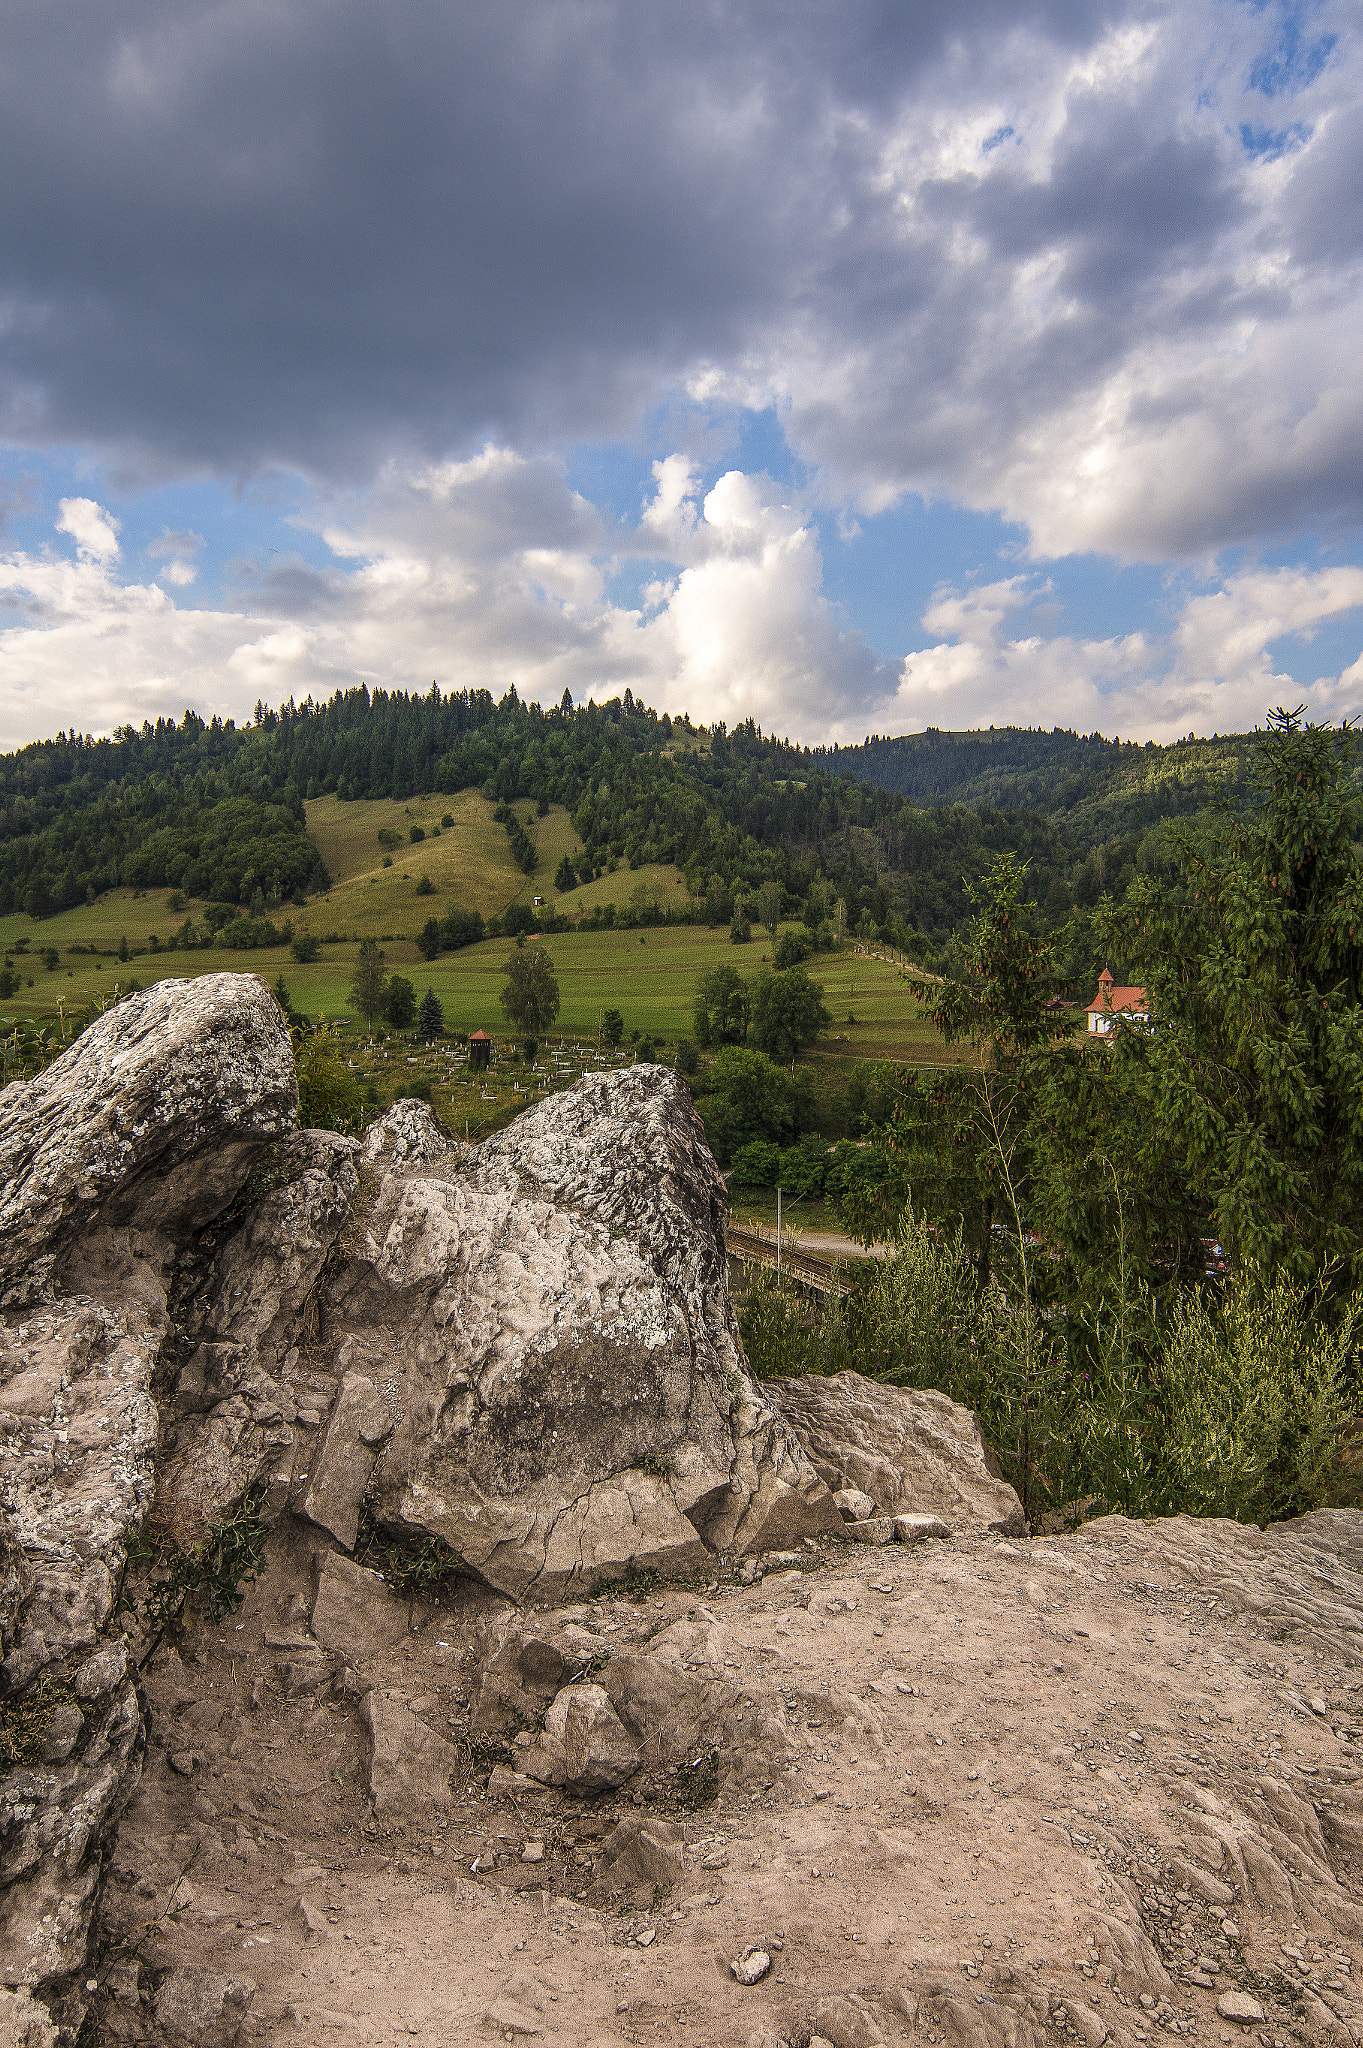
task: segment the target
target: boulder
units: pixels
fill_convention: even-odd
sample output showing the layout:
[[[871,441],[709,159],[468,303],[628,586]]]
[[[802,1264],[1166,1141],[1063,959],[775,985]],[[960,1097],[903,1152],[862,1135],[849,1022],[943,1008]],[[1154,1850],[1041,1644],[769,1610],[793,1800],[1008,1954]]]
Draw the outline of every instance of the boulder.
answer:
[[[36,1078],[0,1090],[0,1304],[39,1299],[75,1245],[101,1227],[175,1236],[205,1224],[229,1205],[264,1144],[297,1126],[297,1090],[289,1035],[281,1012],[262,981],[251,975],[215,974],[190,981],[170,980],[116,1003]]]
[[[399,1422],[377,1465],[371,1496],[381,1522],[400,1532],[439,1535],[488,1585],[516,1597],[549,1595],[639,1566],[680,1573],[706,1567],[712,1552],[768,1548],[842,1526],[824,1484],[747,1372],[727,1287],[724,1189],[685,1084],[664,1068],[642,1066],[587,1079],[531,1110],[476,1151],[448,1144],[411,1103],[386,1116],[365,1141],[379,1184],[341,1240],[351,1255],[329,1270],[321,1306],[329,1341],[363,1359],[365,1375],[392,1388]]]
[[[763,1383],[763,1393],[784,1418],[821,1478],[835,1495],[852,1489],[868,1496],[881,1515],[915,1514],[936,1516],[952,1533],[986,1530],[1012,1535],[1026,1533],[1022,1506],[1014,1490],[991,1472],[976,1416],[939,1392],[890,1387],[849,1371],[825,1378],[801,1377]]]
[[[604,1688],[591,1683],[568,1686],[558,1693],[548,1712],[541,1735],[521,1759],[524,1774],[546,1784],[585,1794],[599,1793],[620,1786],[639,1768],[640,1750],[617,1715]]]
[[[876,1504],[870,1495],[854,1487],[844,1487],[833,1494],[834,1504],[844,1521],[851,1523],[862,1522],[876,1514]]]
[[[356,1542],[360,1506],[369,1484],[380,1445],[393,1429],[393,1420],[371,1379],[359,1374],[347,1374],[343,1379],[314,1463],[300,1511],[307,1519],[329,1531],[348,1551]]]
[[[660,1889],[666,1893],[682,1883],[686,1873],[684,1828],[654,1815],[628,1815],[601,1844],[602,1867],[588,1894],[596,1901],[617,1900],[621,1894],[633,1893],[652,1896]]]
[[[369,1738],[369,1787],[375,1813],[380,1817],[413,1816],[450,1807],[451,1801],[451,1776],[458,1761],[457,1752],[414,1714],[401,1694],[372,1689],[366,1696],[363,1710]]]

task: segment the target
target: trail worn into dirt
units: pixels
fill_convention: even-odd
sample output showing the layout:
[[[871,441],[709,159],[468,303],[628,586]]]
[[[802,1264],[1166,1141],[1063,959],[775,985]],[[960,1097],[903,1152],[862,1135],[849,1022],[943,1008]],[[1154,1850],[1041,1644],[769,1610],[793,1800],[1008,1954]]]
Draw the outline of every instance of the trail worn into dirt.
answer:
[[[312,1633],[313,1538],[278,1536],[267,1575],[232,1622],[154,1658],[145,1676],[153,1732],[147,1770],[117,1839],[104,1917],[111,1942],[95,2007],[100,2039],[133,2041],[197,2000],[183,2038],[326,2048],[335,2043],[713,2044],[1030,2048],[1067,2041],[1363,2039],[1363,2010],[1352,1985],[1360,1954],[1363,1784],[1355,1757],[1363,1517],[1329,1513],[1263,1536],[1227,1524],[1106,1522],[1045,1542],[981,1536],[880,1548],[826,1542],[746,1587],[730,1581],[531,1614],[474,1587],[341,1662]],[[681,1765],[646,1761],[623,1787],[590,1799],[530,1788],[516,1769],[538,1732],[485,1736],[509,1642],[572,1655],[586,1685],[638,1668],[671,1629],[677,1687],[694,1693],[700,1741]],[[376,1749],[371,1688],[417,1737],[405,1790]]]

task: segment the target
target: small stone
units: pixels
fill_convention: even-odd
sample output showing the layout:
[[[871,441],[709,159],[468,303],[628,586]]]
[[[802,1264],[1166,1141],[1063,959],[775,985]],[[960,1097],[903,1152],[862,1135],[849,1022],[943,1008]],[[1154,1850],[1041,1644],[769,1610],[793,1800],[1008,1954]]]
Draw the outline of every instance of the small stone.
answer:
[[[188,1750],[174,1753],[170,1758],[171,1768],[182,1776],[189,1777],[203,1761],[202,1752]]]
[[[1312,1713],[1321,1718],[1328,1713],[1328,1703],[1322,1696],[1314,1696],[1309,1703]]]
[[[1221,1923],[1221,1930],[1228,1939],[1235,1940],[1240,1939],[1240,1931],[1237,1923],[1231,1919],[1224,1919]]]
[[[732,1974],[740,1984],[753,1985],[761,1981],[770,1971],[772,1966],[770,1954],[764,1949],[748,1949],[731,1963]]]
[[[1222,2018],[1243,2025],[1253,2025],[1261,2023],[1265,2016],[1263,2007],[1250,1995],[1241,1991],[1227,1991],[1219,1996],[1215,2007]]]
[[[903,1513],[893,1517],[895,1540],[906,1543],[915,1542],[931,1538],[950,1538],[950,1528],[939,1516],[921,1513]]]
[[[636,1944],[642,1947],[649,1947],[656,1938],[656,1931],[652,1928],[645,1928],[637,1933],[635,1937]]]
[[[527,1841],[524,1845],[521,1852],[521,1862],[528,1864],[535,1864],[541,1862],[544,1856],[544,1845],[542,1841]]]
[[[304,1922],[310,1938],[321,1940],[329,1939],[330,1925],[321,1909],[304,1894],[298,1901],[298,1911]]]
[[[867,1519],[848,1523],[846,1533],[855,1540],[870,1544],[881,1545],[891,1542],[894,1536],[894,1522],[891,1517],[876,1515]]]
[[[852,1523],[863,1522],[875,1514],[876,1510],[875,1502],[865,1492],[855,1488],[845,1488],[833,1493],[833,1503],[845,1522]]]

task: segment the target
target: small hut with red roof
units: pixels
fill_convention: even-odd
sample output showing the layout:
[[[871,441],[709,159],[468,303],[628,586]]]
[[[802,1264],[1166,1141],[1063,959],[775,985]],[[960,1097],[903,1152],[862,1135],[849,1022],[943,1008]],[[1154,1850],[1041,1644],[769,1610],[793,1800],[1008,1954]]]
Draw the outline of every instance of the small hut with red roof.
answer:
[[[469,1056],[471,1068],[485,1068],[489,1066],[492,1047],[491,1035],[480,1029],[471,1034],[469,1040]]]

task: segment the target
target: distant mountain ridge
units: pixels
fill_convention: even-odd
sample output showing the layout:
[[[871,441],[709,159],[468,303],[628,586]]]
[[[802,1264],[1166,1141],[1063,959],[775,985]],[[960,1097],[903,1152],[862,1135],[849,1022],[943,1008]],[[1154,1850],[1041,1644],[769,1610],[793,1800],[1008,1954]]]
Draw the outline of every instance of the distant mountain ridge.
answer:
[[[605,873],[672,864],[684,878],[696,922],[725,922],[771,883],[781,888],[783,913],[913,948],[940,944],[969,911],[969,889],[1000,853],[1013,850],[1032,865],[1031,885],[1047,920],[1057,921],[1127,887],[1151,830],[1249,797],[1250,736],[1158,746],[1015,728],[870,739],[861,747],[809,748],[764,735],[751,719],[730,730],[657,714],[632,698],[547,708],[475,689],[444,692],[435,686],[422,696],[356,687],[321,703],[264,707],[244,726],[189,714],[96,739],[68,732],[0,758],[0,912],[43,918],[119,887],[165,887],[260,914],[326,885],[325,861],[307,835],[305,801],[332,794],[343,802],[478,789],[496,805],[516,848],[525,837],[511,804],[564,805],[583,844],[568,873],[551,879],[569,916],[574,885]]]
[[[1184,739],[1170,745],[1119,741],[1059,728],[992,727],[987,730],[953,732],[934,729],[903,737],[872,736],[860,746],[817,749],[815,757],[834,774],[848,774],[928,807],[962,804],[1006,811],[1028,810],[1053,819],[1087,820],[1110,831],[1129,831],[1205,809],[1221,800],[1243,800],[1248,792],[1253,734]]]

